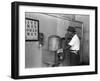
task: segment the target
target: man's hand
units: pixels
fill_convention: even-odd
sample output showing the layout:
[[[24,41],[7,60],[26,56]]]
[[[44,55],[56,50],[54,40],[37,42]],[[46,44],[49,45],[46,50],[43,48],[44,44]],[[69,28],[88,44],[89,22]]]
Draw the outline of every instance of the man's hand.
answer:
[[[57,53],[62,53],[63,51],[62,47],[61,49],[59,49],[58,48]]]

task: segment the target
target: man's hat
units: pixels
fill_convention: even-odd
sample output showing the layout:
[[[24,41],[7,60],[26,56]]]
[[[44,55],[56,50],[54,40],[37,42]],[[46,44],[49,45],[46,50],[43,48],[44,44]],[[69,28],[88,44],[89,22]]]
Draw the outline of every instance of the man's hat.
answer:
[[[69,26],[67,30],[67,31],[74,32],[75,32],[75,27]]]

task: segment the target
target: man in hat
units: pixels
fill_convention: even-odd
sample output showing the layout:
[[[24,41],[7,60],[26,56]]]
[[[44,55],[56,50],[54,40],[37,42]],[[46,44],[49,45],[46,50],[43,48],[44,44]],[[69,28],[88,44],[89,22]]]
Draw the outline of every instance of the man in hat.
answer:
[[[80,41],[78,35],[76,34],[75,27],[69,26],[67,30],[69,32],[65,34],[65,49],[63,50],[67,51],[67,54],[69,51],[70,61],[70,65],[75,65],[79,64],[79,55],[80,45]]]

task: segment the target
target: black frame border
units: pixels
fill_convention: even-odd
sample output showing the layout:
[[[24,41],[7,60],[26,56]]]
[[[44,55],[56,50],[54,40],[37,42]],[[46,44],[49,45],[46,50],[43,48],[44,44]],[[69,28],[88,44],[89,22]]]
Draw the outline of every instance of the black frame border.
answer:
[[[38,3],[24,2],[20,2],[14,1],[16,2],[12,2],[11,5],[11,78],[16,79],[21,79],[36,78],[51,77],[66,76],[81,75],[97,74],[98,72],[98,61],[97,63],[98,58],[97,51],[98,51],[98,47],[97,44],[98,46],[98,41],[96,40],[98,40],[97,36],[98,38],[98,31],[97,33],[98,27],[97,28],[98,20],[97,22],[98,18],[97,20],[98,16],[98,7],[96,6],[88,6],[74,5],[56,4],[42,3]],[[95,10],[95,71],[84,72],[68,73],[51,74],[36,75],[20,76],[19,75],[19,7],[20,5],[29,6],[36,6],[51,7],[66,8],[82,9],[88,9]]]

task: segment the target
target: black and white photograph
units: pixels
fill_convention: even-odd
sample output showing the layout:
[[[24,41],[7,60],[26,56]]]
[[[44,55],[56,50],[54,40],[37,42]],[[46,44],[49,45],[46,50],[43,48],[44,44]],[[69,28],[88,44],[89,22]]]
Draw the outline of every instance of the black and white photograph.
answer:
[[[50,13],[39,13],[29,12],[25,12],[25,16],[26,22],[25,21],[26,26],[25,28],[26,34],[25,34],[27,38],[25,38],[25,40],[33,38],[37,38],[37,36],[39,40],[37,41],[25,41],[25,68],[30,68],[47,67],[52,67],[75,66],[89,65],[89,39],[89,22],[90,18],[89,15],[75,14],[66,14],[54,13],[56,14]],[[36,20],[41,22],[36,24],[36,21],[33,22],[32,20]],[[35,32],[35,30],[38,31],[37,29],[38,27],[36,26],[39,26],[39,32]],[[38,36],[39,33],[39,38]],[[31,23],[32,22],[34,23]]]
[[[65,76],[80,75],[93,74],[97,74],[97,7],[95,6],[89,6],[71,5],[51,4],[45,3],[41,3],[21,2],[13,2],[12,5],[12,54],[11,59],[12,57],[11,63],[12,67],[11,68],[11,77],[14,79],[36,78],[48,77]]]

